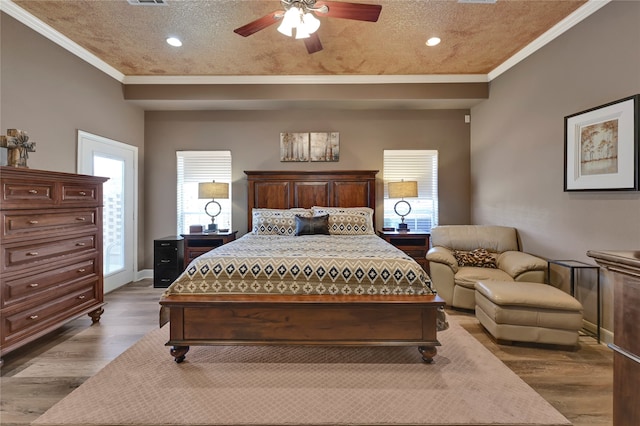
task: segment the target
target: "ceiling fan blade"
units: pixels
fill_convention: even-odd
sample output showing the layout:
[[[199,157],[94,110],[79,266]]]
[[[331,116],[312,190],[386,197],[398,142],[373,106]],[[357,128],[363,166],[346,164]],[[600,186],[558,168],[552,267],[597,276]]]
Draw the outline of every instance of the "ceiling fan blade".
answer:
[[[330,1],[320,1],[315,4],[314,8],[320,8],[324,5],[328,6],[328,11],[325,13],[319,10],[314,12],[319,16],[323,16],[364,21],[375,22],[378,20],[382,7],[381,5],[366,4]]]
[[[282,19],[284,13],[282,10],[278,10],[262,17],[245,25],[234,30],[234,32],[244,37],[247,37],[261,30],[266,28]]]
[[[312,33],[309,38],[304,38],[305,45],[309,54],[313,54],[314,53],[322,50],[323,48],[317,32]]]

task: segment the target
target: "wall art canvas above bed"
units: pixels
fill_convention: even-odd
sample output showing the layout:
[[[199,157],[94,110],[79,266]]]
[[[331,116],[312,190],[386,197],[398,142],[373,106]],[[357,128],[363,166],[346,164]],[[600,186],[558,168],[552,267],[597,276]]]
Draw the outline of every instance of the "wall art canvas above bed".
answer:
[[[285,162],[306,162],[310,161],[317,162],[335,162],[339,161],[339,132],[284,132],[280,134],[280,161]]]

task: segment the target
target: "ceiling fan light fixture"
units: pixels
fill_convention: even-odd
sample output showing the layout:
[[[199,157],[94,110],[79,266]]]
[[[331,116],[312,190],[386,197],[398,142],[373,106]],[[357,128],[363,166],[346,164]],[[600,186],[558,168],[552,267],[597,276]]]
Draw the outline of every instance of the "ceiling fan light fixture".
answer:
[[[320,22],[313,14],[308,12],[309,13],[304,14],[303,19],[301,22],[305,27],[307,32],[310,34],[312,34],[318,30],[320,26]]]
[[[282,21],[277,30],[284,35],[291,37],[293,36],[293,30],[296,30],[295,38],[300,39],[309,38],[311,34],[317,31],[320,25],[320,21],[309,11],[305,12],[305,9],[294,3],[285,13]]]
[[[285,13],[281,23],[278,27],[277,30],[281,33],[287,36],[291,37],[293,36],[292,29],[296,28],[301,18],[301,10],[296,7],[290,7]]]

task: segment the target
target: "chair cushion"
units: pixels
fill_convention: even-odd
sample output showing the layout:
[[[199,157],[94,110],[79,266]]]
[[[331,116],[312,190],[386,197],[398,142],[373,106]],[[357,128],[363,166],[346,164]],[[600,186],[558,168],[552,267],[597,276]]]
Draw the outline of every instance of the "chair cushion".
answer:
[[[478,281],[488,280],[507,281],[513,281],[513,279],[505,272],[499,269],[480,267],[460,267],[454,277],[455,284],[474,290],[475,286]]]

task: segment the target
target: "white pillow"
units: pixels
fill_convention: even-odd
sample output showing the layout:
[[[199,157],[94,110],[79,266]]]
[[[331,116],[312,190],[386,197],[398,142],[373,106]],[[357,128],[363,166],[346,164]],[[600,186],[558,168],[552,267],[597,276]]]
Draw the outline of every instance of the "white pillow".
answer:
[[[278,235],[295,236],[296,228],[296,223],[295,219],[296,215],[304,217],[312,217],[313,214],[311,209],[296,208],[288,209],[270,209],[252,208],[252,233],[258,235]]]
[[[329,214],[329,233],[333,235],[366,235],[375,234],[373,222],[373,216],[374,210],[367,207],[351,207],[347,208],[341,207],[326,207],[312,206],[313,216],[320,216],[325,214]]]

